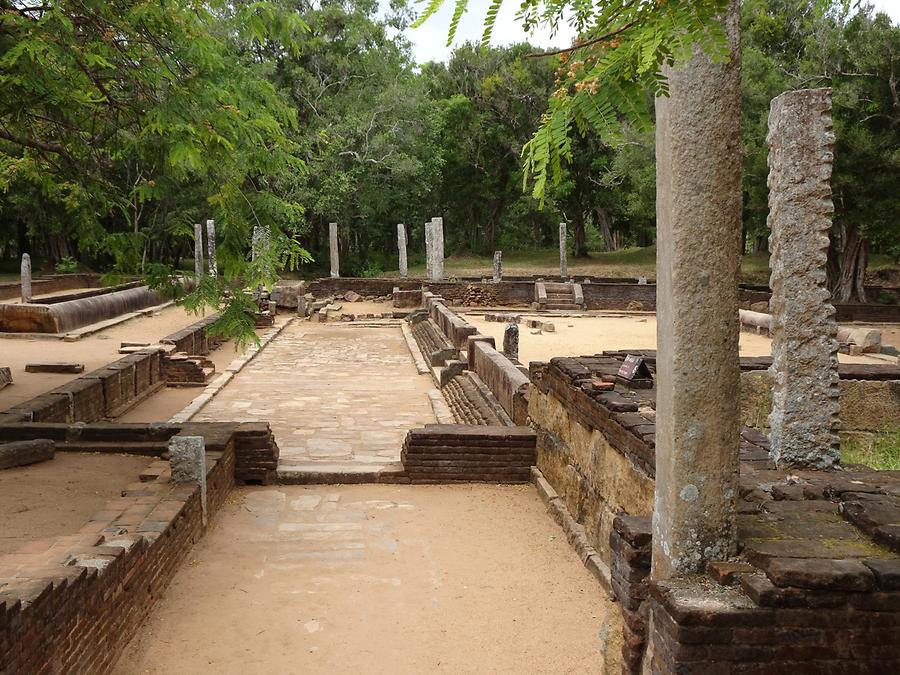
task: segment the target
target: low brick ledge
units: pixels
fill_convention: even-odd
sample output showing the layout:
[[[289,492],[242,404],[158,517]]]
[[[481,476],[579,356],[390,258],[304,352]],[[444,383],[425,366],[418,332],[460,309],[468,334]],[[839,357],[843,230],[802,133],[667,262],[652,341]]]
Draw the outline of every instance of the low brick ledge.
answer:
[[[113,667],[122,649],[136,632],[190,550],[205,531],[198,484],[171,484],[168,463],[158,460],[151,463],[134,483],[127,485],[120,498],[110,500],[75,534],[30,542],[14,553],[0,557],[0,673],[60,672],[65,673],[105,673]],[[231,443],[221,450],[207,450],[207,512],[211,516],[221,507],[234,484],[234,451]]]

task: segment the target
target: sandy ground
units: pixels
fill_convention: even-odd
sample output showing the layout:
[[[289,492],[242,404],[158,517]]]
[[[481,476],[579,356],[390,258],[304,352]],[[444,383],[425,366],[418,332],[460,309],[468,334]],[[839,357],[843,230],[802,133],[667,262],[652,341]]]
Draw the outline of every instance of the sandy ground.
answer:
[[[78,374],[25,373],[24,368],[27,363],[38,361],[60,361],[84,363],[85,373],[103,366],[121,357],[118,350],[122,341],[139,341],[152,343],[199,320],[199,316],[190,314],[180,307],[170,306],[149,317],[140,316],[74,342],[66,342],[56,339],[32,339],[0,337],[0,366],[7,366],[11,368],[14,384],[0,390],[0,411],[76,378]],[[227,344],[221,349],[229,350]]]
[[[33,540],[75,533],[96,512],[101,510],[107,500],[119,496],[123,487],[137,480],[138,475],[152,460],[146,457],[100,453],[78,453],[58,452],[51,461],[0,471],[0,554],[13,552],[23,544]]]
[[[520,323],[519,361],[524,364],[534,361],[545,361],[558,356],[578,356],[598,353],[604,350],[639,349],[656,349],[656,317],[652,315],[625,314],[610,312],[602,316],[582,317],[557,317],[535,314],[522,314],[523,318],[536,318],[554,323],[556,332],[540,332]],[[768,337],[741,331],[740,339],[740,352],[742,356],[767,356],[771,354],[771,341]],[[484,321],[484,312],[465,314],[465,318],[481,332],[494,337],[499,349],[502,345],[505,323]],[[885,361],[865,356],[856,357],[840,354],[839,361],[846,363],[885,363]]]
[[[253,674],[258,673],[602,673],[600,630],[607,611],[615,612],[547,513],[532,486],[356,486],[238,488],[191,555],[113,671],[118,674],[171,673]]]

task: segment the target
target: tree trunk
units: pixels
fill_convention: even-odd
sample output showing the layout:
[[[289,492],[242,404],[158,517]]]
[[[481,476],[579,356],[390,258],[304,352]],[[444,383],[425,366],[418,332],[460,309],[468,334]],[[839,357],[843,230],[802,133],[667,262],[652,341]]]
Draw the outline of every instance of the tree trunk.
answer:
[[[829,257],[827,267],[828,279],[832,294],[833,301],[841,303],[855,302],[862,303],[867,302],[864,286],[866,269],[868,261],[868,243],[861,235],[857,226],[851,226],[843,229],[841,241],[836,242],[834,236],[829,241]]]
[[[616,242],[611,229],[611,219],[609,213],[605,208],[595,207],[595,211],[597,215],[598,222],[606,251],[612,251],[616,250]]]
[[[587,252],[585,230],[585,223],[584,214],[580,211],[576,211],[573,215],[572,224],[573,222],[573,237],[574,241],[573,250],[573,257],[587,257]]]

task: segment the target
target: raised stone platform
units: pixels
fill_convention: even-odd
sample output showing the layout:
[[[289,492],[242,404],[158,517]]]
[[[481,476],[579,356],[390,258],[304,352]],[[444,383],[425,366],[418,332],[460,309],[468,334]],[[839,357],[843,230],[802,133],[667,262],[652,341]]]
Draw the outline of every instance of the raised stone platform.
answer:
[[[742,430],[738,514],[740,558],[711,565],[711,579],[691,579],[677,583],[650,584],[650,526],[655,468],[655,387],[633,386],[617,376],[627,352],[607,352],[593,356],[552,359],[549,364],[531,364],[538,395],[532,397],[529,411],[538,433],[538,466],[576,521],[584,525],[587,539],[612,571],[611,585],[621,607],[625,624],[624,661],[630,672],[638,672],[651,621],[658,649],[652,664],[661,672],[775,673],[788,666],[804,672],[875,672],[900,665],[900,651],[879,631],[900,626],[900,472],[880,472],[856,465],[833,471],[778,471],[768,453],[768,439],[756,429]],[[638,352],[655,376],[654,352]],[[868,370],[852,374],[876,376]]]

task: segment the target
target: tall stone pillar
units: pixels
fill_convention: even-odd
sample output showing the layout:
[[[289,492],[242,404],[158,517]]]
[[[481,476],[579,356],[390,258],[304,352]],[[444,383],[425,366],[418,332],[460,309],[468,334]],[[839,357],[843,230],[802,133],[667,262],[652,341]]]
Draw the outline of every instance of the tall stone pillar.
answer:
[[[30,303],[33,297],[32,288],[32,268],[29,253],[22,254],[20,269],[20,278],[21,300],[24,303]]]
[[[493,281],[498,282],[502,280],[502,251],[494,251],[493,264]]]
[[[444,240],[443,221],[442,217],[436,217],[432,219],[432,248],[433,252],[432,263],[432,274],[431,281],[441,281],[444,277]]]
[[[202,224],[198,222],[194,224],[194,255],[195,279],[198,285],[199,284],[204,273],[203,242],[203,231]]]
[[[218,276],[216,256],[216,237],[214,220],[211,219],[206,221],[207,237],[207,248],[208,270],[210,275],[214,277]]]
[[[559,247],[560,269],[560,277],[567,277],[567,226],[565,222],[559,222]]]
[[[724,18],[730,45],[730,61],[716,64],[697,49],[692,59],[675,70],[667,69],[669,97],[656,99],[657,217],[657,350],[656,468],[651,577],[658,580],[700,572],[708,560],[723,560],[736,553],[736,500],[738,491],[739,415],[739,334],[737,289],[741,234],[741,105],[738,1],[732,0]]]
[[[769,417],[771,454],[777,466],[826,469],[839,464],[839,395],[837,326],[826,283],[826,265],[833,206],[830,182],[835,138],[832,129],[831,88],[786,92],[771,101],[768,136],[770,257],[772,295],[770,301],[773,364],[772,411]]]
[[[432,242],[434,224],[433,220],[425,223],[424,237],[425,239],[425,253],[426,275],[426,279],[431,280],[432,278],[432,265],[433,261]]]
[[[397,238],[399,257],[399,273],[401,278],[406,278],[408,274],[407,247],[405,225],[401,223],[397,225]]]
[[[340,275],[339,268],[339,256],[337,223],[333,222],[329,224],[329,236],[330,258],[330,276],[337,279]]]

